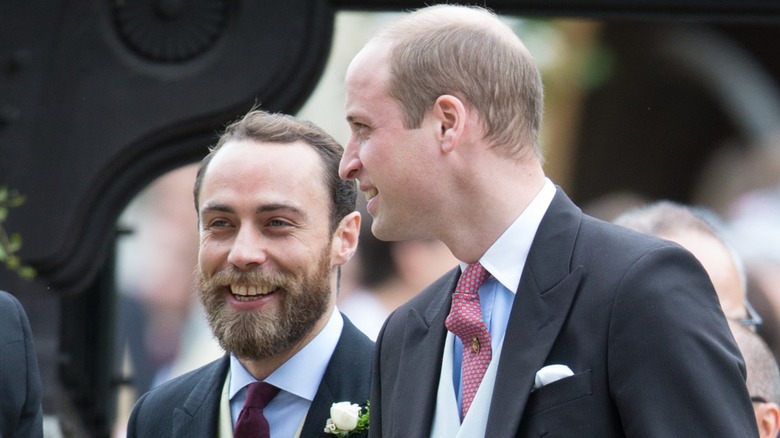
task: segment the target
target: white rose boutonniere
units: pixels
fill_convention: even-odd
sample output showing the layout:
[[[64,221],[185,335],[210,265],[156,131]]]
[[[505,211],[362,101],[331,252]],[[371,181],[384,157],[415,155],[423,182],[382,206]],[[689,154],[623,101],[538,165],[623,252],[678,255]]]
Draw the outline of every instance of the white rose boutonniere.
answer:
[[[369,408],[368,403],[364,409],[357,404],[353,404],[347,401],[334,403],[330,409],[330,413],[331,417],[327,420],[324,432],[341,437],[347,437],[353,434],[367,431],[369,427]]]

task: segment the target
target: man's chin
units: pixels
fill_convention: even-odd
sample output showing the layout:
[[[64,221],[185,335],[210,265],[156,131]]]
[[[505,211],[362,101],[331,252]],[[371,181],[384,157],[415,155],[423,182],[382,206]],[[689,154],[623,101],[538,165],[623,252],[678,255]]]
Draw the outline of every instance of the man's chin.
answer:
[[[385,224],[382,218],[378,216],[373,218],[371,229],[372,234],[379,240],[388,241],[393,240],[393,234],[392,230],[385,226]]]
[[[408,240],[412,237],[409,236],[408,230],[398,229],[398,227],[394,227],[384,226],[387,224],[381,219],[375,219],[372,224],[371,231],[376,238],[383,241],[399,241]]]

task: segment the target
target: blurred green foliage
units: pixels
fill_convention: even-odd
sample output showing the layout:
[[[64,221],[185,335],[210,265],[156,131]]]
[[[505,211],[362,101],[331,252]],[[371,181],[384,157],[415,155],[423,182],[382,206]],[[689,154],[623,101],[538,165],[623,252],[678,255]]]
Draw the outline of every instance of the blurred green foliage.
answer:
[[[3,225],[9,214],[10,209],[20,206],[25,202],[25,197],[17,192],[16,190],[12,190],[5,186],[0,186],[0,263],[5,264],[6,268],[17,273],[21,278],[31,279],[36,275],[35,270],[31,267],[22,263],[21,259],[16,255],[22,246],[22,236],[18,233],[8,234]]]

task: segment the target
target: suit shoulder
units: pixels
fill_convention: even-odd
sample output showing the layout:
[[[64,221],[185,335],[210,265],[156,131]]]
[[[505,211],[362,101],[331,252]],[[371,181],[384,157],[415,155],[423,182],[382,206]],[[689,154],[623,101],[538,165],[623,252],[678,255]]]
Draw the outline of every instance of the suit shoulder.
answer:
[[[166,405],[183,401],[192,391],[197,385],[209,385],[213,386],[223,384],[229,365],[229,360],[227,356],[223,357],[209,363],[189,372],[171,379],[150,390],[143,396],[145,403],[153,407],[159,404]]]
[[[351,353],[361,357],[367,356],[370,357],[374,347],[374,342],[353,324],[346,315],[342,314],[344,325],[340,339],[337,345],[337,348],[347,348]]]
[[[637,301],[640,295],[669,302],[669,290],[685,287],[687,298],[704,294],[708,302],[716,297],[706,272],[701,264],[695,256],[679,244],[596,219],[584,217],[572,255],[571,265],[584,267],[585,281],[589,284],[598,285],[598,289],[603,293],[610,290],[622,291],[621,296],[630,297],[629,301]]]
[[[637,257],[655,250],[664,249],[687,251],[679,245],[652,235],[641,233],[619,225],[603,221],[583,214],[583,219],[580,231],[579,241],[596,245],[602,250],[612,249],[621,251],[624,256],[633,255]]]
[[[20,314],[24,312],[21,304],[15,296],[7,292],[0,290],[0,318],[7,320],[9,318],[18,319]]]
[[[2,290],[0,290],[0,308],[15,308],[18,303],[18,299],[10,293]]]
[[[7,292],[0,291],[0,346],[12,342],[16,342],[30,335],[29,321],[21,304],[16,297]]]

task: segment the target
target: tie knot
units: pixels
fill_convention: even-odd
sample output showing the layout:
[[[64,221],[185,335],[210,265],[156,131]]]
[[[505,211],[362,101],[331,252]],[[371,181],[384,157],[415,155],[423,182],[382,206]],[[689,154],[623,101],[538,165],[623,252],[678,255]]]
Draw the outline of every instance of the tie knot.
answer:
[[[248,385],[248,392],[244,407],[264,409],[273,397],[276,396],[280,389],[270,384],[263,382],[255,382]]]
[[[464,270],[458,282],[455,292],[461,294],[472,295],[476,294],[479,288],[489,275],[486,269],[478,262],[477,263],[469,264]]]

